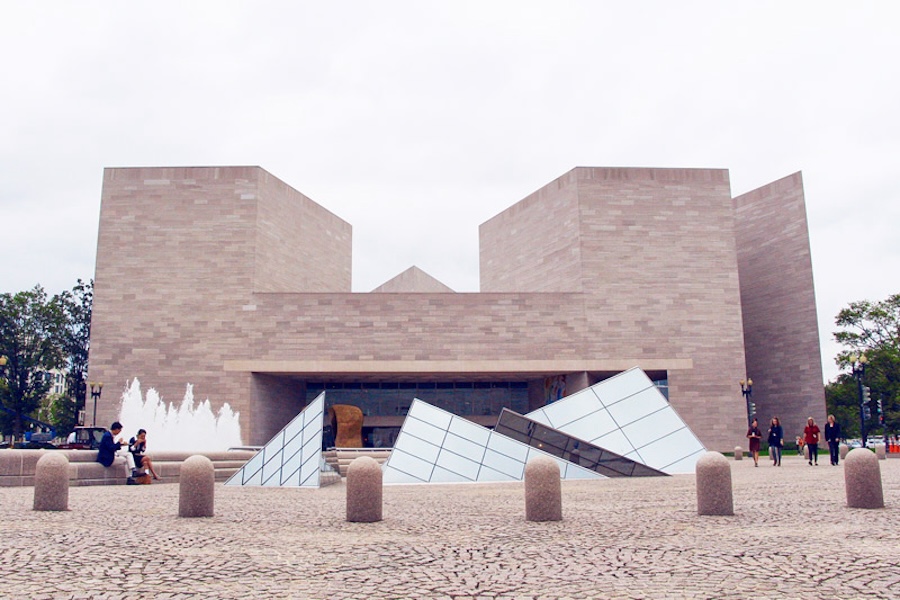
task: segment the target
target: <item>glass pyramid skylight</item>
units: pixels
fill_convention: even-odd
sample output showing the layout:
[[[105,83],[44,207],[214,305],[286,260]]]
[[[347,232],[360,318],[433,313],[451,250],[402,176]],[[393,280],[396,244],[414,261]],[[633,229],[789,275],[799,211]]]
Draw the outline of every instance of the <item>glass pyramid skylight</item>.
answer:
[[[242,486],[287,487],[317,487],[339,480],[339,476],[326,478],[321,478],[320,469],[325,468],[322,456],[322,445],[325,396],[324,392],[319,395],[237,472],[226,481],[225,485]]]

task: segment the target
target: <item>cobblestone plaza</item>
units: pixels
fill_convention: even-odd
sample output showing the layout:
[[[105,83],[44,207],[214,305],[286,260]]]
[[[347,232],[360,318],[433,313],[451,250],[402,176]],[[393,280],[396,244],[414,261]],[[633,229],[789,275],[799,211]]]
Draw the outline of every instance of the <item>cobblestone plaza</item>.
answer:
[[[367,524],[345,522],[345,483],[318,489],[232,488],[217,484],[215,518],[178,519],[178,485],[72,487],[68,512],[32,512],[33,488],[1,488],[0,589],[1,598],[121,598],[138,595],[157,598],[523,598],[890,598],[900,596],[900,541],[897,526],[900,509],[900,460],[880,461],[886,504],[883,510],[846,509],[843,467],[812,466],[792,455],[777,469],[763,456],[757,469],[749,459],[731,462],[735,503],[734,517],[698,517],[694,476],[562,482],[563,522],[525,522],[523,484],[396,485],[384,488],[384,521]]]

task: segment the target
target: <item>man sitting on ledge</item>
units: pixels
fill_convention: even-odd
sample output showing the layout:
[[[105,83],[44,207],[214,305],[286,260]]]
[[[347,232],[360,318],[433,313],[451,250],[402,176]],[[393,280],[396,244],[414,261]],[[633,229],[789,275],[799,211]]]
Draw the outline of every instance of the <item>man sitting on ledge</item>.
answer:
[[[118,436],[122,429],[122,424],[117,421],[111,424],[109,431],[104,432],[100,444],[96,461],[105,467],[109,467],[113,464],[116,453],[123,445],[123,438],[114,441],[114,436]]]

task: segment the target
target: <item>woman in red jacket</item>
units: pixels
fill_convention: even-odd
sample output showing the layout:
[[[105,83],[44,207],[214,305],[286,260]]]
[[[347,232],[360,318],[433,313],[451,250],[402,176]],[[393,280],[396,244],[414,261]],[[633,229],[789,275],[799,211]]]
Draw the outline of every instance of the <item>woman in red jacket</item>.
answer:
[[[809,416],[804,432],[804,436],[805,442],[809,450],[809,466],[815,464],[817,467],[817,454],[820,430],[818,426],[815,423],[813,418]]]

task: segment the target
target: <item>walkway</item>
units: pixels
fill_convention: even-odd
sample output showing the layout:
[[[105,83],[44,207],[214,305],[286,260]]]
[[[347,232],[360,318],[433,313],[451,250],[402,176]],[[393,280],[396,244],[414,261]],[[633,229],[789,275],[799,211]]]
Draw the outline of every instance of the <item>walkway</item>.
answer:
[[[693,476],[563,483],[564,521],[553,523],[526,523],[522,484],[385,486],[384,521],[373,525],[344,522],[345,483],[314,490],[216,487],[216,516],[211,519],[178,519],[178,484],[71,488],[68,513],[33,513],[33,488],[0,488],[0,598],[121,598],[138,594],[158,598],[480,598],[895,598],[900,596],[900,460],[880,461],[888,507],[880,511],[846,509],[842,467],[830,467],[826,455],[815,468],[796,457],[787,457],[779,470],[763,459],[756,469],[750,459],[732,463],[736,513],[734,517],[698,517]]]

